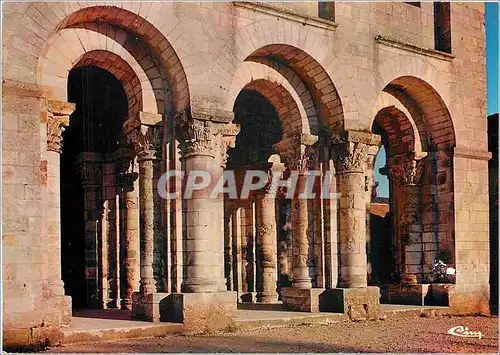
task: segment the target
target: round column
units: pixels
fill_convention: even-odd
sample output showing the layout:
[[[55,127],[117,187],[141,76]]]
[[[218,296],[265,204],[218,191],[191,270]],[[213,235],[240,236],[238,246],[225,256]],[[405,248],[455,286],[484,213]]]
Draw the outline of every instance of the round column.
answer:
[[[84,212],[85,234],[85,273],[86,295],[87,307],[92,308],[105,308],[101,300],[107,299],[107,295],[103,294],[102,290],[100,291],[98,276],[98,235],[97,222],[100,218],[98,204],[100,200],[100,193],[101,171],[95,160],[97,158],[90,153],[84,153],[80,156],[82,161],[79,165],[79,172],[82,183],[82,187],[84,190]]]
[[[130,152],[126,152],[132,156],[121,158],[118,163],[119,169],[118,173],[119,185],[121,189],[121,196],[123,203],[122,209],[124,225],[122,229],[123,232],[121,244],[122,244],[123,258],[122,263],[124,279],[123,293],[121,298],[121,308],[131,310],[132,308],[132,297],[133,293],[138,291],[140,275],[139,266],[139,212],[138,173],[134,171],[134,155]]]
[[[301,173],[299,173],[297,180],[296,193],[292,201],[291,222],[292,220],[292,271],[293,275],[292,284],[293,288],[304,288],[308,289],[312,288],[312,281],[309,272],[308,259],[309,261],[309,249],[310,245],[308,235],[308,200],[297,196],[306,189],[307,176]]]
[[[363,142],[347,140],[343,143],[334,145],[334,153],[337,157],[336,168],[340,194],[339,209],[339,233],[340,267],[339,288],[360,288],[367,287],[367,266],[366,243],[366,211],[365,172],[368,152],[371,145]],[[371,140],[371,134],[362,140]]]
[[[142,124],[139,128],[134,130],[129,133],[129,139],[134,146],[137,154],[139,166],[139,206],[140,228],[140,283],[139,291],[144,294],[156,293],[156,282],[154,278],[153,264],[154,250],[155,200],[154,196],[156,192],[154,177],[154,163],[161,158],[162,126],[146,125]]]
[[[257,295],[257,301],[263,303],[273,303],[277,302],[277,294],[276,290],[277,286],[277,232],[275,211],[276,211],[274,198],[270,198],[267,194],[263,193],[256,196],[256,202],[257,236],[258,253],[257,257],[262,275],[260,279],[261,283]]]
[[[193,190],[190,196],[184,196],[186,232],[186,276],[183,287],[184,292],[191,293],[215,292],[220,291],[225,287],[222,219],[223,215],[223,196],[210,198],[210,192],[222,174],[221,163],[217,152],[218,144],[216,140],[217,129],[212,121],[204,121],[188,118],[180,128],[181,132],[185,137],[182,148],[185,176],[187,180],[200,173],[210,178],[210,184],[205,188],[198,190]]]

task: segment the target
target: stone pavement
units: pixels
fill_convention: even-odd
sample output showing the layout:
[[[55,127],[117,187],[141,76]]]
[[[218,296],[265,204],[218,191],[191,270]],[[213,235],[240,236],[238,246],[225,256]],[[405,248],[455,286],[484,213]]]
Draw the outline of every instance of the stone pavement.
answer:
[[[117,310],[82,310],[73,312],[71,324],[63,330],[62,344],[82,343],[117,340],[148,338],[169,334],[178,334],[183,333],[183,325],[179,323],[162,322],[156,323],[136,320],[132,319],[131,311]],[[295,324],[328,323],[340,322],[346,319],[344,315],[339,313],[321,313],[293,312],[274,309],[269,310],[261,309],[239,309],[235,327],[242,329],[247,328],[255,328],[267,326],[281,326]],[[449,307],[440,307],[393,305],[381,305],[382,318],[396,318],[415,317],[424,314],[432,315],[448,313]]]

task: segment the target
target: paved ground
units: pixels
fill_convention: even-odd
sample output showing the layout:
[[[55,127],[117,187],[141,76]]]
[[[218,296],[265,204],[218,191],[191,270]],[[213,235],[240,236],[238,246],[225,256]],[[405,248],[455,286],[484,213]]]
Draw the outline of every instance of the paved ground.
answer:
[[[306,352],[455,352],[497,353],[498,349],[498,317],[452,317],[442,316],[433,318],[420,318],[385,320],[359,323],[349,322],[255,329],[222,334],[190,336],[170,335],[159,338],[139,340],[61,346],[50,349],[45,352],[72,353],[98,352],[117,353],[141,352],[146,353],[163,352],[167,353],[178,352]],[[447,334],[447,330],[458,325],[468,327],[470,331],[480,331],[483,335],[482,339],[457,337]]]

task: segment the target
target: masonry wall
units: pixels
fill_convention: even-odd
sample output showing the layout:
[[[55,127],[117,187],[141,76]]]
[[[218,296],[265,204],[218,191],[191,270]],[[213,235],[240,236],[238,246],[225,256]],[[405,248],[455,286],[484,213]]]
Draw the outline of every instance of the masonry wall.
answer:
[[[257,50],[265,46],[271,53],[285,50],[277,43],[293,46],[299,55],[306,53],[316,60],[333,83],[341,101],[344,129],[370,131],[375,114],[374,105],[384,86],[399,77],[411,77],[428,84],[437,92],[449,111],[455,136],[455,147],[451,149],[453,160],[454,236],[457,275],[456,298],[450,304],[458,310],[484,311],[488,296],[488,182],[485,107],[484,30],[482,3],[451,3],[452,56],[434,51],[432,3],[422,3],[420,8],[404,3],[336,3],[336,24],[313,20],[317,10],[315,2],[285,5],[297,16],[284,16],[278,11],[224,3],[171,3],[115,2],[113,11],[80,12],[80,21],[100,19],[125,28],[139,37],[157,54],[160,69],[165,70],[172,89],[172,103],[166,104],[168,114],[192,105],[211,112],[221,107],[233,110],[228,98],[238,95],[231,92],[237,73],[243,62]],[[2,190],[4,338],[14,342],[34,341],[31,330],[49,324],[56,328],[63,323],[63,307],[58,304],[60,297],[46,292],[51,261],[46,259],[50,246],[58,243],[57,232],[43,234],[46,222],[42,217],[42,192],[45,187],[44,132],[41,98],[66,101],[67,72],[87,50],[115,50],[120,53],[127,53],[120,46],[119,31],[65,27],[70,15],[95,3],[11,3],[3,5],[3,38],[2,155],[3,183]],[[177,266],[170,282],[179,288],[181,267],[179,255],[181,205],[173,206],[176,214],[169,229],[176,253],[173,262]],[[308,87],[321,86],[319,74],[305,69],[298,60],[291,67],[301,73]],[[164,80],[155,76],[156,67],[139,76],[146,81]],[[418,97],[418,104],[424,108],[434,103],[430,97]],[[135,70],[143,70],[130,56],[126,58]],[[58,46],[48,59],[49,48],[57,40]],[[336,226],[332,226],[331,236],[335,234]]]

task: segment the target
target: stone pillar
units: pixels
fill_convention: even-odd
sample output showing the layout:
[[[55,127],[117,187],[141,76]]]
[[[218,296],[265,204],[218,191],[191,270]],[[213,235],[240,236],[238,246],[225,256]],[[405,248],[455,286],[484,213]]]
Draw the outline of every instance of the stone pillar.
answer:
[[[366,212],[366,244],[368,275],[368,283],[374,281],[374,261],[373,263],[374,256],[372,252],[371,228],[370,224],[371,212],[371,205],[376,196],[376,189],[378,185],[375,181],[374,166],[373,166],[376,155],[379,149],[378,145],[369,146],[365,164],[366,164],[365,175],[365,184],[364,188]]]
[[[401,242],[401,263],[402,267],[401,284],[417,284],[419,280],[422,281],[423,250],[422,236],[423,230],[421,220],[421,187],[423,172],[423,166],[421,157],[415,158],[411,157],[400,165],[396,165],[391,167],[392,174],[402,186],[405,194],[402,207],[401,220],[399,224],[399,230],[398,237]]]
[[[77,162],[78,170],[81,180],[82,186],[84,190],[84,212],[85,234],[85,276],[87,308],[99,308],[103,306],[99,300],[108,297],[100,292],[98,276],[98,239],[99,231],[98,225],[100,218],[100,212],[101,208],[97,202],[100,201],[101,171],[98,155],[91,153],[82,153],[79,157]],[[107,264],[102,266],[107,268]]]
[[[44,154],[47,162],[47,188],[44,193],[47,204],[45,211],[46,224],[49,226],[47,233],[54,233],[54,235],[49,235],[49,242],[46,259],[51,261],[49,266],[47,275],[49,279],[50,295],[55,297],[58,301],[60,306],[61,314],[59,318],[62,324],[69,324],[71,320],[71,298],[65,295],[61,272],[61,222],[60,187],[61,183],[60,178],[60,156],[62,145],[62,135],[65,126],[69,125],[69,118],[74,109],[74,104],[56,101],[48,101],[47,110],[47,150]]]
[[[282,288],[282,299],[284,303],[288,308],[301,311],[315,312],[319,311],[319,295],[320,289],[313,290],[310,268],[314,268],[312,254],[313,244],[312,239],[308,232],[309,223],[308,200],[305,194],[307,187],[307,180],[316,158],[316,147],[313,147],[319,139],[315,136],[302,134],[284,140],[276,144],[275,147],[280,153],[286,166],[290,171],[293,184],[293,177],[296,176],[296,184],[295,193],[292,199],[291,217],[292,231],[292,288]]]
[[[222,169],[215,158],[217,154],[215,144],[216,128],[212,122],[191,119],[184,124],[183,132],[186,136],[182,152],[186,176],[189,177],[191,173],[198,171],[207,172],[212,180],[206,189],[194,191],[191,197],[185,200],[185,213],[187,245],[186,256],[187,262],[184,286],[185,292],[190,293],[217,292],[220,284],[225,284],[224,275],[221,271],[221,265],[224,259],[223,252],[223,246],[218,230],[219,221],[214,220],[214,214],[218,216],[218,211],[223,209],[223,200],[216,198],[210,200],[209,195],[214,185],[214,179],[218,179],[222,173]]]
[[[264,194],[258,194],[256,198],[257,238],[257,258],[259,265],[259,271],[261,272],[260,283],[257,295],[257,301],[263,303],[272,303],[277,301],[277,295],[276,291],[277,281],[276,258],[277,251],[276,244],[276,230],[275,207],[275,202],[274,198],[270,198]]]
[[[122,263],[124,281],[123,292],[121,298],[121,308],[131,310],[133,293],[138,291],[139,281],[139,208],[138,179],[139,175],[135,168],[135,156],[134,152],[127,149],[120,149],[117,154],[117,159],[118,187],[121,191],[123,222],[121,243],[123,252]]]
[[[139,165],[139,204],[140,226],[140,292],[143,294],[152,294],[156,293],[156,283],[154,277],[153,265],[155,213],[154,196],[156,192],[156,183],[153,178],[154,176],[154,162],[161,158],[162,126],[141,124],[138,128],[128,133],[128,139],[133,145],[136,151]]]
[[[263,303],[273,303],[277,302],[277,238],[276,211],[276,201],[274,197],[268,193],[267,189],[265,189],[255,196],[255,203],[257,230],[257,261],[259,265],[258,269],[261,274],[259,278],[260,282],[257,292],[257,301]],[[271,174],[282,170],[283,165],[274,163],[268,173]]]
[[[380,137],[364,132],[349,131],[338,137],[333,137],[332,154],[336,159],[336,165],[337,181],[339,185],[340,198],[339,205],[339,237],[340,263],[339,288],[329,290],[323,298],[324,302],[323,308],[332,311],[345,313],[352,319],[364,319],[369,318],[373,319],[378,316],[380,291],[377,287],[367,285],[366,229],[365,178],[365,173],[368,154],[372,146],[379,145]]]
[[[185,176],[188,181],[194,177],[196,172],[208,173],[211,181],[206,188],[195,190],[189,196],[184,192],[185,250],[185,278],[182,289],[184,293],[171,293],[170,304],[171,311],[167,316],[168,321],[182,321],[187,328],[198,328],[206,326],[206,322],[214,322],[215,328],[223,327],[234,319],[236,310],[236,292],[227,291],[224,269],[223,195],[210,195],[222,174],[226,156],[226,150],[231,141],[239,130],[238,126],[227,123],[233,118],[232,113],[228,113],[227,117],[208,116],[203,112],[196,111],[200,118],[193,114],[193,108],[179,113],[175,118],[177,133],[181,141],[181,151]]]
[[[363,142],[347,140],[346,142],[335,145],[337,160],[336,170],[338,178],[340,197],[339,211],[340,215],[339,224],[339,230],[340,236],[339,240],[340,252],[340,273],[339,286],[343,288],[363,287],[367,286],[366,228],[365,180],[365,172],[369,145]]]

